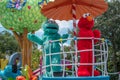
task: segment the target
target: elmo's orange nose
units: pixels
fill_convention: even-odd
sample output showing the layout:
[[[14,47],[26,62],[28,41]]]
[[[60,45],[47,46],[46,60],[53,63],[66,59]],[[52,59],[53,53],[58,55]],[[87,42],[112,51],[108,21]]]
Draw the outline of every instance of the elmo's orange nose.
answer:
[[[90,21],[94,20],[93,19],[92,16],[87,16],[87,20]]]

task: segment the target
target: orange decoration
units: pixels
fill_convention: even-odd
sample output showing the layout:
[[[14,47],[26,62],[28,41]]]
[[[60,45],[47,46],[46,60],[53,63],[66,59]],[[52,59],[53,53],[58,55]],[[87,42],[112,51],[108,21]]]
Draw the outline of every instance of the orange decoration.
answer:
[[[37,76],[32,76],[32,80],[38,80]]]
[[[55,0],[54,2],[50,2],[46,5],[43,6],[41,10],[41,13],[48,18],[51,18],[57,20],[69,20],[73,19],[72,8],[73,8],[72,5],[75,4],[75,9],[76,19],[78,19],[85,13],[89,13],[94,17],[98,16],[105,12],[108,8],[108,7],[107,3],[103,0]]]
[[[15,79],[18,80],[26,80],[25,77],[21,76],[19,76]]]

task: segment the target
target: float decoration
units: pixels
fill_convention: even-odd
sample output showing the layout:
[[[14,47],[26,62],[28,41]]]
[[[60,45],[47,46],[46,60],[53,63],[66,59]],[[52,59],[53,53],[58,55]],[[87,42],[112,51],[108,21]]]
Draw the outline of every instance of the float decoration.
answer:
[[[16,80],[22,80],[20,79],[25,80],[38,80],[38,78],[35,74],[34,76],[33,73],[31,69],[28,65],[25,65],[24,69],[23,67],[22,70],[22,75],[24,76],[20,76],[16,77]]]
[[[21,10],[25,5],[27,1],[28,0],[9,0],[7,6],[9,8],[14,8],[18,10]]]
[[[45,19],[45,17],[40,14],[40,8],[38,6],[38,2],[41,0],[4,0],[0,1],[0,21],[1,25],[7,29],[11,30],[13,33],[13,34],[18,42],[19,45],[21,50],[20,50],[22,54],[22,64],[23,66],[27,64],[27,65],[31,66],[31,60],[32,48],[32,44],[27,38],[27,33],[31,32],[33,33],[39,29],[41,24]],[[18,5],[18,9],[16,6],[14,5]]]
[[[0,70],[0,77],[4,80],[4,79],[7,80],[15,80],[17,76],[21,75],[20,69],[22,65],[21,53],[17,52],[13,54],[10,56],[10,57],[8,65],[6,65],[4,70]],[[18,58],[19,58],[19,59],[18,60]]]
[[[83,50],[78,50],[77,47],[77,43],[79,40],[83,40],[86,39],[86,40],[90,39],[92,42],[92,44],[94,44],[94,40],[97,40],[101,42],[101,39],[100,38],[98,39],[90,37],[85,37],[81,38],[81,37],[76,37],[77,36],[78,36],[77,29],[76,20],[80,18],[81,18],[84,13],[90,13],[94,18],[102,14],[106,11],[108,7],[107,3],[103,0],[68,0],[70,1],[66,0],[55,0],[54,2],[50,2],[46,5],[43,5],[42,9],[41,7],[41,13],[45,16],[50,19],[52,18],[54,20],[72,20],[73,18],[73,25],[74,29],[73,31],[76,38],[72,38],[69,40],[73,40],[75,44],[74,47],[74,51],[72,51],[69,53],[73,53],[75,53],[74,58],[75,63],[74,61],[72,64],[73,65],[75,69],[73,71],[73,78],[69,77],[65,77],[64,73],[65,73],[64,67],[68,65],[71,65],[69,64],[65,64],[65,61],[63,65],[59,65],[63,67],[63,72],[64,70],[62,77],[62,79],[66,80],[66,78],[70,80],[70,79],[72,80],[74,78],[76,80],[85,80],[83,79],[87,80],[89,79],[94,80],[99,79],[104,80],[102,79],[109,80],[109,76],[102,76],[104,75],[106,75],[106,65],[105,63],[104,66],[104,71],[100,77],[94,77],[94,76],[94,72],[92,70],[92,75],[89,76],[89,77],[78,77],[78,73],[77,75],[78,70],[79,69],[77,69],[80,64],[79,62],[78,64],[78,59],[77,61],[79,55],[77,53],[83,52],[81,51]],[[106,54],[107,56],[107,44],[103,42],[104,43],[99,43],[103,45],[96,44],[100,47],[104,46],[104,48],[106,52],[106,53],[103,53],[105,59],[103,61],[106,63],[107,58]],[[56,79],[54,80],[61,79],[61,76],[60,78],[56,78],[55,76],[50,77],[46,75],[46,76],[43,77],[44,80],[51,79]],[[92,49],[94,54],[94,48],[96,48],[96,46],[94,45],[92,45],[93,49]],[[101,47],[98,53],[102,52],[103,50]],[[97,63],[97,62],[96,62],[92,64],[90,63],[90,65],[98,64]],[[80,63],[82,64],[80,65],[88,65],[89,63],[85,64]],[[60,52],[64,54],[64,50]],[[52,43],[57,42],[53,40]],[[84,50],[87,52],[89,52],[89,50]],[[43,55],[44,58],[47,55]],[[102,60],[100,64],[102,65]],[[68,54],[69,52],[65,52]],[[53,64],[49,65],[49,66],[53,66],[51,65]],[[94,66],[91,67],[94,68]],[[52,53],[51,51],[50,53]],[[92,78],[91,76],[92,76],[93,76]]]
[[[48,18],[51,18],[55,20],[73,20],[73,28],[74,26],[73,33],[74,31],[74,36],[77,36],[77,29],[76,20],[80,18],[84,13],[89,13],[94,17],[98,16],[105,12],[106,11],[108,7],[107,3],[103,0],[68,0],[70,1],[66,0],[55,0],[54,2],[50,2],[46,5],[43,6],[41,10],[41,13]],[[76,60],[75,58],[75,63],[77,63],[77,56],[78,56],[77,52],[75,52]],[[76,44],[74,45],[77,45],[77,41],[73,42]],[[77,50],[77,46],[75,46],[76,51]],[[77,65],[76,67],[76,74],[77,72]]]
[[[46,5],[43,6],[41,10],[41,13],[48,18],[51,18],[55,20],[72,20],[75,16],[76,18],[77,19],[78,19],[85,13],[91,13],[92,16],[95,17],[100,15],[106,11],[108,7],[107,3],[103,0],[68,0],[70,1],[66,0],[56,0],[52,2],[50,2]],[[74,12],[72,12],[73,8],[74,10]],[[72,13],[75,13],[75,15],[74,14]],[[72,16],[74,15],[74,17]],[[76,6],[73,6],[74,5]]]

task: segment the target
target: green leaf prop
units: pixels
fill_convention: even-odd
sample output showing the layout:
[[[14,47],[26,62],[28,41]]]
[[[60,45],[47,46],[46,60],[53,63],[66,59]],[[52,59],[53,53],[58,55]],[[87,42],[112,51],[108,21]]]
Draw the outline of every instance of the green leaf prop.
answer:
[[[40,9],[38,3],[40,0],[27,0],[26,4],[19,10],[14,8],[9,8],[7,7],[8,5],[9,0],[0,0],[0,22],[5,28],[16,31],[16,32],[23,33],[23,29],[26,28],[27,28],[29,32],[35,31],[39,29],[41,27],[41,23],[45,20],[45,17],[41,15],[43,14],[40,13]],[[20,0],[22,1],[24,0]]]

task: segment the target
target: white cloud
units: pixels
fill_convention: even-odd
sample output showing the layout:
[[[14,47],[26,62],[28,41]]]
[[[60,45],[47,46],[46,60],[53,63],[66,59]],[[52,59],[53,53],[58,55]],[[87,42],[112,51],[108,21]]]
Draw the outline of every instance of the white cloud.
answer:
[[[72,21],[62,21],[56,20],[57,24],[58,22],[59,28],[59,33],[62,35],[68,33],[68,30],[72,31],[73,28]]]

